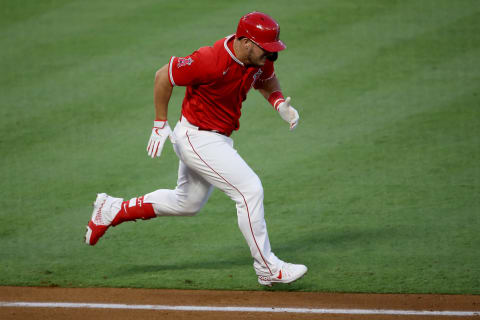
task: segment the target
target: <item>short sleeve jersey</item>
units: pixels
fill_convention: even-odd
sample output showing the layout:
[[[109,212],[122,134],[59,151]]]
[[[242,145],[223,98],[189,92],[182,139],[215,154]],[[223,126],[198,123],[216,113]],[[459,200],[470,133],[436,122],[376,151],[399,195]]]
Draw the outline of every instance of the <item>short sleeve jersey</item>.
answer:
[[[238,130],[242,103],[246,98],[248,92],[252,87],[258,88],[260,82],[274,77],[274,69],[273,62],[267,60],[263,67],[247,67],[235,57],[233,49],[234,34],[218,41],[212,47],[203,47],[185,57],[171,57],[168,68],[170,83],[174,86],[186,86],[186,91],[182,106],[182,115],[192,124],[204,130],[214,130],[230,136],[233,130]]]

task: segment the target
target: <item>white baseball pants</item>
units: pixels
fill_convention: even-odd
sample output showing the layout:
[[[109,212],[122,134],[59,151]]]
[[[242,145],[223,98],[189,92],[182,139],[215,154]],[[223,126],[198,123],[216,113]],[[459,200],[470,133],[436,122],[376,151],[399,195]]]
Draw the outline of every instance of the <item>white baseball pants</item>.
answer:
[[[200,131],[183,117],[173,130],[173,147],[180,160],[177,187],[173,190],[160,189],[144,196],[144,203],[152,203],[156,216],[189,216],[194,215],[201,209],[208,199],[214,186],[226,193],[236,204],[239,227],[249,246],[254,262],[254,269],[258,275],[272,275],[277,273],[282,263],[271,250],[264,216],[263,197],[263,189],[260,179],[233,148],[233,139],[217,133],[208,131]]]

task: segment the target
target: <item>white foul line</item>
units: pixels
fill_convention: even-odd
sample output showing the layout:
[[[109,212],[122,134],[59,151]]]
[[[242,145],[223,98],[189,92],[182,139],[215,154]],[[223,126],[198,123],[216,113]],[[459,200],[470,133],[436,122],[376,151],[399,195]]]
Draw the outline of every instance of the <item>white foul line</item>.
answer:
[[[251,312],[274,313],[292,313],[315,314],[335,314],[358,315],[400,315],[423,316],[457,316],[461,317],[476,316],[480,315],[480,311],[426,311],[404,310],[365,309],[326,309],[304,308],[278,308],[274,307],[270,308],[262,307],[238,307],[190,306],[149,305],[110,304],[86,303],[69,303],[47,302],[4,302],[0,301],[0,307],[18,307],[41,308],[82,308],[105,309],[149,310],[172,311],[202,311],[225,312]]]

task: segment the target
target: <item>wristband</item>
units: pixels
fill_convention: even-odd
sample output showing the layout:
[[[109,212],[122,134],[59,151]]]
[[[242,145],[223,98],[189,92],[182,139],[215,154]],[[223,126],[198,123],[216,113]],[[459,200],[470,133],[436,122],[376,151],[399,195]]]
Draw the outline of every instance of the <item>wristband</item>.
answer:
[[[281,91],[276,91],[272,93],[271,93],[269,97],[268,98],[269,103],[278,111],[278,105],[283,102],[285,101],[284,97]]]
[[[167,120],[155,120],[154,123],[154,128],[157,128],[162,129],[166,126],[167,122]]]

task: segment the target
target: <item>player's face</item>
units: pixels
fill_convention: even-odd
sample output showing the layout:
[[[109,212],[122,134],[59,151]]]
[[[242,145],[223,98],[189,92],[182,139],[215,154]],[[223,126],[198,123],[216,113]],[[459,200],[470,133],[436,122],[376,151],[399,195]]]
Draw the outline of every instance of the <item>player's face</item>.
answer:
[[[264,65],[267,59],[267,58],[271,53],[267,51],[264,50],[252,41],[250,41],[252,45],[250,47],[247,57],[250,62],[250,64],[256,66],[260,67]]]

